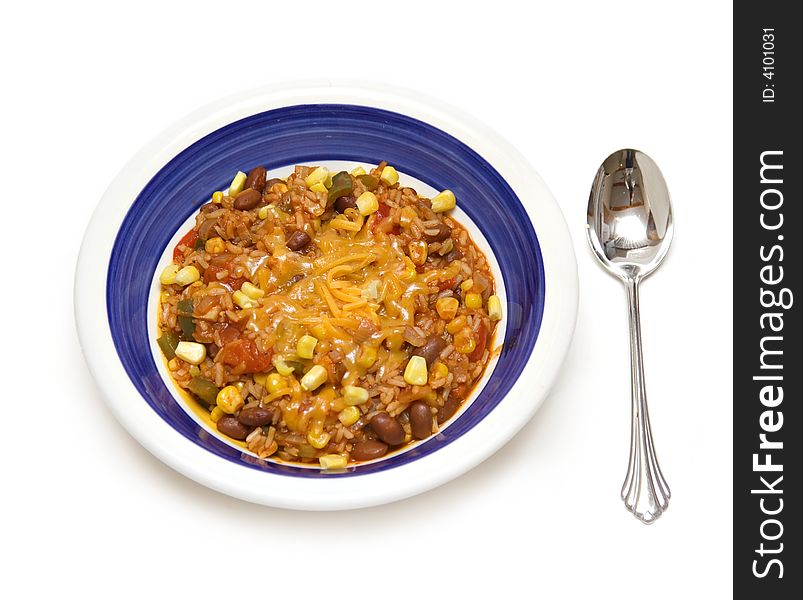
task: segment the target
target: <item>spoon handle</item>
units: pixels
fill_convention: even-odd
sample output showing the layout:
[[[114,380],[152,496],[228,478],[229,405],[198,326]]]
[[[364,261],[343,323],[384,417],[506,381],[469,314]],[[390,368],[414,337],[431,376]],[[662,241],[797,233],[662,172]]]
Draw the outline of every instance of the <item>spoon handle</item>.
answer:
[[[648,412],[644,375],[639,304],[638,280],[634,277],[625,281],[629,308],[630,351],[631,357],[631,395],[632,407],[631,440],[628,470],[621,492],[626,508],[645,524],[653,523],[668,506],[670,491],[660,469],[653,443]]]

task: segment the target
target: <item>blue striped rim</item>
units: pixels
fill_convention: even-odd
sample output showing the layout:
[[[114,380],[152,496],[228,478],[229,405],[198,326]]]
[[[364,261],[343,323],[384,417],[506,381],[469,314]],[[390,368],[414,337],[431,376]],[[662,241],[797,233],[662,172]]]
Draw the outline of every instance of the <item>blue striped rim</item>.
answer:
[[[468,432],[502,400],[522,371],[535,345],[544,308],[544,269],[537,238],[527,214],[513,190],[490,164],[465,144],[437,128],[404,115],[370,107],[334,104],[309,104],[271,110],[239,120],[209,134],[177,155],[150,180],[129,209],[115,240],[108,269],[106,298],[110,328],[118,355],[134,386],[146,401],[171,427],[193,442],[220,457],[255,469],[292,476],[315,477],[352,476],[386,470],[418,459],[438,450]],[[453,189],[462,207],[487,238],[502,270],[507,294],[507,331],[500,359],[481,394],[462,415],[443,432],[411,450],[379,462],[332,473],[261,460],[233,448],[202,428],[177,404],[158,371],[151,354],[147,318],[150,286],[160,255],[180,226],[218,189],[226,188],[232,173],[262,165],[271,169],[319,160],[347,160],[372,164],[384,159],[401,171],[438,189]]]

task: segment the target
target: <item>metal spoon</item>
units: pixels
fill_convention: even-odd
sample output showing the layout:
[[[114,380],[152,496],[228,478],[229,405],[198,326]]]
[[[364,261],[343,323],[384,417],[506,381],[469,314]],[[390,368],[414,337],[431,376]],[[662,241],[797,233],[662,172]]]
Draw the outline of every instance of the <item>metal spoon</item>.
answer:
[[[649,156],[634,149],[622,149],[610,155],[599,168],[592,186],[587,212],[587,237],[593,252],[604,267],[624,282],[629,306],[632,419],[629,464],[621,495],[627,509],[645,524],[653,523],[668,506],[670,491],[658,464],[651,432],[644,379],[639,304],[639,283],[657,268],[668,251],[673,233],[672,209],[668,189],[659,168]]]

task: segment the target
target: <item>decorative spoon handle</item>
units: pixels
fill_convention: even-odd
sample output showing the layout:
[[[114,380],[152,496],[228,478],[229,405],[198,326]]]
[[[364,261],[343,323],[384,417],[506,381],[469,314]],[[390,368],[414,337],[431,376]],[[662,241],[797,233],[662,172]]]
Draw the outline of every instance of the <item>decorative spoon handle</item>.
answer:
[[[648,412],[644,375],[641,334],[638,287],[638,278],[632,277],[625,280],[629,309],[630,351],[631,357],[631,391],[632,409],[631,440],[628,470],[621,492],[626,508],[645,524],[651,524],[666,510],[671,493],[660,469],[653,443]]]

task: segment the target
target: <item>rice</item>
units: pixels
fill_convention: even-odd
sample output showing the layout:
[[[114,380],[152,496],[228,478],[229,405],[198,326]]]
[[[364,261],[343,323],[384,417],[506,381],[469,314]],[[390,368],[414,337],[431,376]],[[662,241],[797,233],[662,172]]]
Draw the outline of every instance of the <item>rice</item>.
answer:
[[[236,196],[200,208],[193,231],[198,240],[176,247],[177,266],[195,265],[202,279],[184,288],[175,284],[163,285],[158,314],[161,335],[206,345],[206,358],[194,367],[177,357],[169,361],[171,377],[190,394],[200,379],[212,390],[235,386],[242,402],[233,415],[244,424],[243,410],[259,412],[261,425],[248,427],[242,444],[259,458],[315,464],[323,454],[340,453],[351,462],[364,461],[368,441],[388,452],[414,441],[409,408],[415,403],[425,403],[432,413],[431,434],[438,432],[467,397],[489,363],[495,326],[484,307],[495,286],[487,261],[463,227],[452,218],[431,210],[431,204],[412,189],[381,183],[384,161],[364,178],[338,173],[339,186],[350,177],[350,202],[372,188],[380,209],[368,216],[307,186],[305,180],[316,168],[298,165],[288,179],[265,185],[257,206],[235,208]],[[463,327],[453,334],[435,307],[438,299],[457,298]],[[420,351],[425,354],[429,377],[425,385],[410,385],[405,373],[411,354]],[[346,384],[366,390],[368,399],[349,408],[343,398]],[[306,390],[301,384],[314,365],[323,367],[324,381]],[[370,421],[384,412],[391,416],[399,430],[383,431]],[[470,290],[483,295],[483,308],[469,309],[462,300]],[[301,336],[311,336],[316,340],[310,357],[298,356]],[[207,415],[215,398],[195,397]],[[422,259],[409,250],[414,242],[428,250]],[[191,313],[181,313],[178,306],[190,302]],[[462,282],[473,280],[473,289],[461,290]]]

